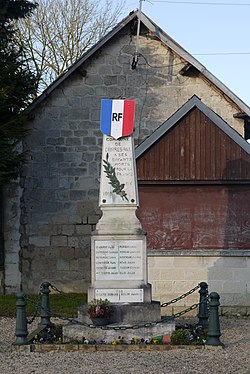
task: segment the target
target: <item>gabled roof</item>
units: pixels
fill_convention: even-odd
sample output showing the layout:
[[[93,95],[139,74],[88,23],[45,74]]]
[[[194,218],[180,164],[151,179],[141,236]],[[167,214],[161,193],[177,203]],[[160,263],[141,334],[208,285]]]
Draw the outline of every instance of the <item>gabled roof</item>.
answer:
[[[141,13],[141,21],[150,31],[153,34],[164,44],[171,49],[189,64],[215,85],[221,91],[226,95],[239,107],[239,111],[244,113],[248,116],[250,116],[250,108],[219,80],[211,73],[197,60],[176,42],[150,19],[143,13]],[[102,47],[115,35],[133,20],[138,18],[138,11],[133,11],[119,23],[105,36],[91,48],[59,77],[31,104],[30,109],[33,109],[46,98],[79,67],[97,51]]]
[[[208,107],[195,95],[190,99],[181,107],[167,120],[146,139],[135,149],[135,157],[138,158],[146,151],[156,142],[168,131],[175,125],[191,110],[196,107],[202,112],[216,125],[225,133],[236,143],[250,155],[250,144],[245,140],[230,126],[219,116],[212,110]]]

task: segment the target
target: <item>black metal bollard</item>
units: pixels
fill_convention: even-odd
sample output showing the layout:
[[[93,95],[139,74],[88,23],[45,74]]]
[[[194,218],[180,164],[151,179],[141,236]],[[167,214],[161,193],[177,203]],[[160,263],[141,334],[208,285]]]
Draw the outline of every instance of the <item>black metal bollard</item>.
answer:
[[[210,295],[209,310],[209,321],[208,326],[207,341],[207,345],[218,346],[223,346],[219,339],[221,335],[220,329],[219,314],[219,310],[218,310],[220,303],[219,301],[220,297],[218,293],[214,292],[213,291]]]
[[[206,282],[201,282],[200,285],[200,291],[199,289],[200,296],[199,309],[198,316],[199,320],[198,324],[205,328],[208,326],[208,307],[207,303],[208,303],[207,299],[208,293],[208,286]]]
[[[41,318],[40,325],[52,326],[53,324],[50,320],[51,315],[50,302],[49,294],[50,292],[49,288],[50,284],[49,282],[43,282],[41,286],[41,295],[42,293],[41,301]]]
[[[26,301],[25,297],[26,297],[25,293],[21,291],[20,291],[16,293],[17,300],[16,303],[17,310],[16,313],[16,325],[15,334],[16,338],[15,343],[17,345],[23,345],[28,344],[27,336],[28,336],[27,322],[26,313]]]

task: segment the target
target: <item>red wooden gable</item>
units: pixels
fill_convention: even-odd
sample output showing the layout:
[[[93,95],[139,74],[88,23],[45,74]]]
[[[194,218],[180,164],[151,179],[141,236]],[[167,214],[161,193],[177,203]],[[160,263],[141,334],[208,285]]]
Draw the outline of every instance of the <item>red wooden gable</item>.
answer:
[[[167,182],[176,181],[181,181],[185,182],[190,181],[193,183],[198,182],[214,181],[221,182],[243,182],[250,181],[250,155],[238,144],[199,109],[194,107],[145,152],[137,159],[137,171],[138,181],[163,181]]]

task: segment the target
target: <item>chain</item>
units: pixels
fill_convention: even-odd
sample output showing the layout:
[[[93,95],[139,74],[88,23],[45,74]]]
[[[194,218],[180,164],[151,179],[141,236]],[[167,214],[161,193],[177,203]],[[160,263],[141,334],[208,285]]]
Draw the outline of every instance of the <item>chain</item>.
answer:
[[[171,300],[171,301],[161,304],[161,307],[165,307],[171,304],[173,304],[181,300],[195,292],[196,290],[200,288],[200,284],[199,284],[192,289],[178,297]],[[55,291],[61,294],[65,295],[65,297],[74,301],[78,304],[78,300],[74,299],[73,297],[69,296],[65,293],[57,288],[55,285],[51,284],[50,283],[50,287]]]
[[[134,325],[130,325],[110,326],[97,326],[95,325],[82,322],[75,319],[70,318],[60,315],[52,313],[52,316],[55,317],[65,320],[73,324],[76,324],[84,326],[90,328],[98,328],[102,330],[126,330],[131,329],[135,330],[135,329],[152,327],[157,325],[161,323],[166,323],[171,322],[175,319],[197,308],[200,304],[201,303],[196,303],[184,310],[171,316],[164,317],[160,320],[151,322],[142,323],[138,323]]]
[[[162,319],[154,322],[138,323],[134,325],[106,326],[95,326],[97,325],[87,323],[55,313],[51,312],[51,317],[56,317],[74,324],[82,325],[83,326],[94,329],[94,328],[98,328],[102,330],[124,330],[133,329],[133,330],[146,327],[146,328],[155,326],[161,323],[165,323],[170,322],[179,317],[197,308],[201,303],[196,303],[184,310],[171,316],[160,318]],[[201,286],[198,284],[197,286],[182,295],[177,298],[173,299],[170,301],[162,304],[161,307],[165,307],[178,301],[183,299],[197,290]],[[68,298],[72,300],[77,301],[75,299],[69,296],[55,286],[51,284],[49,284],[52,289],[57,292],[64,295]],[[34,305],[36,305],[36,309],[34,315],[29,323],[33,322],[37,315],[38,307],[42,305],[39,302]],[[41,294],[42,289],[42,285],[41,285],[39,294]],[[77,302],[78,304],[78,299]]]
[[[200,284],[197,285],[197,286],[185,293],[178,297],[171,300],[171,301],[163,303],[162,305],[161,303],[161,307],[166,307],[171,304],[175,303],[181,300],[195,292],[196,290],[200,288]]]
[[[173,318],[177,318],[197,308],[200,304],[201,303],[198,303],[194,304],[186,309],[180,312],[173,315]]]
[[[59,290],[56,286],[50,283],[50,287],[55,291],[61,294],[63,294],[63,291]]]
[[[150,327],[155,326],[160,323],[163,323],[173,321],[174,317],[169,317],[156,321],[152,322],[140,323],[134,325],[130,325],[110,326],[97,326],[93,324],[89,324],[84,322],[79,321],[75,319],[66,317],[58,314],[52,313],[52,317],[61,318],[59,319],[65,320],[73,324],[76,324],[84,326],[90,328],[94,329],[97,328],[104,330],[120,330],[137,329],[145,327]]]
[[[56,286],[50,283],[50,285],[51,289],[52,289],[57,292],[64,296],[66,298],[73,301],[78,305],[76,306],[80,306],[82,305],[82,301],[81,303],[78,302],[80,301],[75,298],[71,296],[70,296],[66,293],[65,293],[57,288]]]
[[[29,324],[33,323],[35,319],[38,315],[38,311],[40,307],[41,309],[41,304],[40,300],[36,301],[34,301],[31,299],[26,295],[25,298],[26,302],[29,302],[35,306],[35,308],[32,318],[28,320],[27,318],[27,323]],[[39,294],[40,296],[40,293]]]

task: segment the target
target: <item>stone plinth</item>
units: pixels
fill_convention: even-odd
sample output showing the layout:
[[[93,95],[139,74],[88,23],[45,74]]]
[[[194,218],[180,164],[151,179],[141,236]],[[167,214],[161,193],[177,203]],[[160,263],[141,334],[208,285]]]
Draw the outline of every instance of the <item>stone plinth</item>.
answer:
[[[170,317],[166,322],[162,322],[160,302],[153,301],[148,303],[129,303],[115,304],[111,303],[113,311],[111,316],[109,325],[101,327],[93,327],[92,322],[87,313],[88,304],[81,305],[78,310],[78,318],[79,324],[69,324],[63,327],[63,333],[64,341],[76,340],[80,341],[84,338],[88,340],[104,340],[109,343],[115,340],[120,336],[124,336],[124,339],[130,340],[133,338],[138,338],[149,339],[156,336],[161,336],[171,334],[175,329],[175,323],[174,319]],[[92,325],[91,327],[81,325],[81,323]],[[143,326],[139,328],[132,328],[133,326],[137,327],[138,324]],[[151,325],[149,324],[156,322],[158,323]],[[122,329],[117,328],[122,326]]]
[[[127,303],[115,304],[111,303],[112,309],[112,314],[110,318],[110,324],[130,324],[151,322],[160,321],[161,319],[161,311],[160,302],[156,301],[152,301],[151,303]],[[89,324],[93,323],[89,317],[87,312],[88,304],[85,304],[78,308],[78,320],[85,323]]]
[[[115,235],[133,234],[136,235],[145,235],[145,231],[143,230],[140,222],[136,215],[137,207],[132,205],[131,206],[127,205],[128,206],[101,206],[102,214],[101,218],[96,225],[96,230],[92,233],[95,235],[110,235],[111,233]]]
[[[171,320],[167,322],[158,323],[157,325],[137,328],[136,329],[128,328],[131,325],[125,324],[122,325],[118,324],[107,325],[108,329],[97,327],[92,328],[81,325],[75,324],[69,324],[63,327],[63,338],[64,342],[72,340],[77,340],[81,342],[84,338],[90,341],[95,340],[105,340],[108,344],[116,340],[120,336],[129,341],[133,338],[137,338],[150,339],[157,336],[161,336],[171,334],[175,329],[175,324],[174,320]],[[124,329],[117,329],[118,326],[122,326]]]

